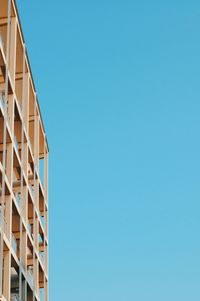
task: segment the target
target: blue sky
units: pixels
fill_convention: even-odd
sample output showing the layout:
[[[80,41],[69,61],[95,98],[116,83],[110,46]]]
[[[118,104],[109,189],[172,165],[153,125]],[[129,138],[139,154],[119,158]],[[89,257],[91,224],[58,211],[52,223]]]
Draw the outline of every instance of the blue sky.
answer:
[[[50,275],[50,301],[60,300],[79,301],[136,301],[196,301],[200,299],[200,217],[200,38],[200,1],[155,1],[90,0],[28,1],[18,0],[21,19],[50,146]]]

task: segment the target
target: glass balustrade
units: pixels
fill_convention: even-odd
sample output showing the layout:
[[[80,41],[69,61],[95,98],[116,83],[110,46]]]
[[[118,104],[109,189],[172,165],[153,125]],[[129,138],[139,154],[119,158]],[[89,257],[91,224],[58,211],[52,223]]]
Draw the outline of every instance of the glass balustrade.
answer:
[[[29,283],[33,288],[34,282],[33,273],[33,269],[32,268],[28,268],[27,273],[27,278]]]
[[[27,226],[30,236],[32,233],[32,228],[31,224],[28,223]]]
[[[3,45],[3,40],[1,34],[0,37],[0,49]]]
[[[17,253],[17,242],[15,237],[12,233],[12,247],[15,253]]]
[[[3,108],[4,112],[7,112],[8,106],[7,102],[4,95],[3,94],[3,93],[0,89],[0,101],[1,105]]]
[[[41,261],[44,265],[45,260],[45,256],[44,252],[40,252],[39,254],[40,256]]]
[[[17,294],[11,294],[11,301],[19,301],[19,295]]]
[[[19,147],[18,142],[16,136],[14,136],[14,143],[17,150],[18,151],[19,151]]]
[[[16,201],[19,207],[21,206],[21,193],[20,192],[16,192],[15,195]]]
[[[29,184],[30,191],[33,199],[34,199],[34,188],[33,184]]]
[[[0,224],[1,228],[4,222],[4,233],[6,230],[7,223],[4,215],[2,210],[2,206],[0,206]]]

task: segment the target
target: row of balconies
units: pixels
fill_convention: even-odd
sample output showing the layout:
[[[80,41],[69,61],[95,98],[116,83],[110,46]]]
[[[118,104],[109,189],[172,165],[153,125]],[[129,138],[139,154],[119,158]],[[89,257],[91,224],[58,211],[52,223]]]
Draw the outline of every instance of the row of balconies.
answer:
[[[33,167],[31,167],[32,163],[30,161],[29,166],[30,166],[28,174],[28,178],[27,179],[22,169],[21,164],[18,159],[18,158],[15,151],[14,155],[13,168],[13,190],[16,202],[18,206],[19,210],[24,209],[23,206],[24,206],[23,202],[21,202],[22,197],[21,196],[21,189],[24,189],[26,186],[28,190],[28,204],[32,203],[36,207],[36,211],[39,221],[44,232],[46,231],[45,220],[44,216],[45,208],[47,208],[47,204],[46,204],[44,196],[44,191],[41,182],[39,178],[36,178],[36,183],[33,176]],[[4,160],[2,155],[1,157],[2,152],[0,150],[0,161]],[[34,184],[35,182],[36,186],[35,188]],[[10,194],[12,193],[10,190]],[[20,178],[23,177],[23,179]]]
[[[6,207],[10,202],[11,198],[13,198],[12,203],[12,219],[11,228],[12,232],[11,239],[12,248],[13,252],[18,260],[20,260],[20,251],[19,253],[20,245],[20,215],[23,223],[23,234],[26,230],[28,245],[26,246],[28,252],[26,260],[30,262],[33,258],[33,249],[36,250],[36,255],[43,269],[46,269],[47,261],[44,254],[47,249],[47,243],[44,226],[45,219],[41,216],[41,212],[36,210],[32,197],[30,192],[30,188],[28,188],[28,195],[27,204],[25,206],[23,196],[21,194],[20,186],[13,186],[13,197],[8,194],[6,195],[5,204]],[[9,236],[10,231],[9,226],[5,217],[5,210],[2,210],[0,204],[0,225],[4,225],[3,233],[4,232]],[[33,218],[34,211],[35,209],[37,213],[37,228],[36,233],[33,225],[35,221]],[[24,218],[24,205],[28,213],[28,219]],[[1,171],[0,173],[0,194],[1,192]],[[8,193],[8,189],[6,188],[7,193]],[[34,189],[32,185],[32,190]]]
[[[14,137],[13,139],[14,145],[19,161],[21,161],[22,157],[21,159],[22,151],[21,153],[22,148],[21,133],[21,129],[23,128],[21,119],[19,116],[18,109],[17,111],[17,106],[15,106],[14,121]],[[34,162],[34,165],[41,180],[41,184],[43,187],[44,183],[44,176],[45,172],[44,169],[45,167],[43,163],[44,159],[43,157],[39,158],[38,163],[38,168],[37,165],[35,161],[34,152],[32,145],[34,145],[34,144],[33,140],[32,143],[29,135],[29,138],[26,134],[26,130],[24,133],[24,142],[28,141],[28,146],[31,157],[32,162]],[[6,115],[9,120],[11,119],[8,113],[8,104],[5,98],[2,93],[2,92],[0,88],[0,103],[3,110],[4,116],[6,119]],[[12,121],[8,121],[8,126],[10,126]],[[42,153],[42,150],[38,150],[39,153]],[[34,134],[31,135],[34,136]],[[34,137],[31,138],[34,139]],[[19,135],[20,132],[20,137]]]
[[[11,263],[9,262],[11,264],[10,269],[10,298],[9,300],[21,300],[19,293],[19,291],[20,287],[21,287],[22,291],[22,295],[24,295],[24,291],[26,288],[27,292],[27,297],[29,296],[31,297],[26,299],[28,300],[33,301],[40,300],[38,301],[43,301],[44,299],[45,281],[46,283],[47,279],[39,264],[39,262],[37,263],[38,267],[37,269],[36,267],[36,263],[29,264],[26,270],[22,269],[21,271],[22,273],[20,278],[20,266],[16,259],[16,257],[13,253],[13,249],[17,249],[17,244],[14,237],[13,239],[12,237],[12,246],[11,259]],[[8,282],[9,281],[4,278],[9,274],[5,271],[10,267],[7,265],[5,265],[5,259],[7,255],[8,257],[8,252],[4,246],[3,274],[3,295],[6,296],[7,293],[4,290],[5,289],[4,284]],[[26,282],[27,286],[20,286],[20,285],[19,281]],[[37,274],[37,278],[34,273],[34,268],[36,269],[35,271]],[[6,298],[3,298],[3,300],[7,300]],[[33,300],[33,298],[34,294],[35,296]],[[37,279],[37,282],[34,281]]]
[[[33,216],[29,216],[27,220],[27,222],[25,222],[25,220],[21,214],[21,210],[20,209],[22,205],[22,202],[21,193],[17,192],[16,194],[15,192],[15,197],[16,203],[15,208],[16,213],[15,213],[18,217],[21,215],[26,225],[28,232],[28,234],[33,242],[34,243],[39,244],[40,246],[41,241],[40,237],[36,240],[34,239],[34,235],[33,222],[34,224]],[[37,221],[38,221],[39,231],[40,236],[44,237],[44,240],[46,240],[45,229],[45,220],[44,216],[41,216],[41,213],[39,213]],[[2,218],[4,221],[4,232],[7,232],[7,222],[5,216],[5,211],[3,216],[1,205],[0,206],[0,224],[2,224]],[[27,208],[27,209],[29,212],[30,213],[31,208]],[[33,209],[33,206],[29,204]]]
[[[33,228],[33,224],[28,224],[28,228],[27,226],[28,232],[28,238],[29,246],[27,246],[27,251],[28,255],[27,256],[27,260],[33,259],[33,254],[34,242],[33,238],[34,238]],[[11,242],[12,248],[14,252],[18,259],[19,261],[20,257],[20,245],[19,232],[13,232],[12,233],[11,238]],[[38,237],[39,253],[40,261],[43,267],[44,266],[45,266],[45,243],[43,235],[40,234],[42,233],[38,233]],[[1,206],[0,209],[0,225],[4,224],[4,233],[7,227],[7,223],[2,211]]]
[[[40,117],[40,113],[37,107],[36,113],[34,107],[36,103],[36,100],[34,96],[34,92],[30,91],[29,96],[30,99],[27,99],[26,102],[29,108],[26,112],[27,115],[29,111],[29,116],[23,116],[22,107],[22,102],[21,100],[23,87],[23,83],[21,88],[21,92],[19,96],[17,87],[14,92],[12,88],[8,89],[9,94],[14,96],[15,100],[15,104],[14,121],[12,120],[11,119],[8,101],[5,97],[5,90],[6,78],[5,71],[0,74],[1,79],[0,90],[0,103],[8,122],[9,127],[14,122],[14,137],[15,148],[20,158],[21,153],[20,144],[21,146],[21,142],[22,136],[21,138],[19,132],[20,134],[22,127],[24,131],[24,138],[28,143],[33,160],[38,173],[41,179],[44,173],[40,172],[39,160],[41,159],[41,154],[45,155],[47,145],[46,144],[46,140],[41,119]],[[39,127],[40,135],[38,136],[39,144],[35,140],[35,136],[34,132],[36,131],[34,124],[35,124],[36,116],[38,116],[39,123]],[[0,71],[5,68],[5,62],[0,59]],[[10,76],[9,79],[9,86],[13,86],[11,82]],[[36,149],[35,148],[35,144],[37,144],[37,149],[38,154],[35,154]],[[3,47],[0,47],[1,51],[3,51]],[[17,76],[17,82],[19,82],[19,78]],[[16,128],[20,129],[17,131],[15,130]],[[21,81],[23,82],[23,75]],[[1,36],[1,30],[0,32],[0,38]],[[4,64],[3,67],[1,64]],[[27,124],[26,119],[28,122]]]

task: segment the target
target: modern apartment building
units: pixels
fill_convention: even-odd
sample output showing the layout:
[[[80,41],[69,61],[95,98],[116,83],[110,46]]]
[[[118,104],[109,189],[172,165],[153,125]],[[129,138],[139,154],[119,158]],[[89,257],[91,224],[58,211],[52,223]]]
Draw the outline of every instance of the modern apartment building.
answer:
[[[48,300],[48,146],[37,97],[30,67],[23,35],[15,0],[0,0],[0,301],[25,301]]]

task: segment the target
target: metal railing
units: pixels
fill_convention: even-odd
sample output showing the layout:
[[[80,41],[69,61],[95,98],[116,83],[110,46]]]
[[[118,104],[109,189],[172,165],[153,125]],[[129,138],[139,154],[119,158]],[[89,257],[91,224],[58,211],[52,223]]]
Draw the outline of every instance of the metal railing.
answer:
[[[19,147],[17,138],[18,137],[14,136],[14,140],[15,146],[17,150],[18,151],[19,151]]]
[[[3,231],[5,232],[6,231],[7,223],[4,215],[2,210],[2,206],[0,206],[0,226],[3,225],[4,222],[4,227]]]
[[[21,102],[18,98],[17,101],[17,102],[19,106],[21,113],[22,115],[22,100]]]
[[[28,230],[31,236],[32,232],[32,228],[31,224],[28,223],[27,226]]]
[[[30,137],[28,137],[28,141],[30,146],[31,151],[33,152],[33,147],[31,142]]]
[[[32,238],[33,240],[34,238],[33,229],[33,225],[29,223],[27,225],[28,231],[30,235]]]
[[[45,298],[44,293],[44,288],[40,288],[39,291],[39,297],[40,301],[44,301],[44,296]]]
[[[27,278],[29,283],[33,288],[34,284],[33,271],[33,270],[29,268],[27,271]]]
[[[19,207],[21,206],[21,202],[22,198],[21,197],[21,193],[20,192],[16,192],[15,195],[16,201]]]
[[[8,105],[4,95],[3,94],[1,90],[0,91],[0,101],[2,106],[5,112],[6,110],[7,112]]]
[[[11,124],[11,120],[8,110],[8,101],[7,101],[5,96],[1,89],[0,90],[0,103],[6,116],[7,120],[9,123],[10,124]]]
[[[43,227],[44,229],[45,227],[45,217],[43,216],[42,215],[40,211],[39,210],[39,215],[41,223]]]
[[[0,47],[3,47],[3,40],[1,34],[0,37]]]
[[[40,258],[43,264],[45,263],[45,253],[44,252],[40,252],[40,254],[39,252]]]
[[[17,242],[15,237],[12,232],[12,247],[15,253],[17,253]]]
[[[33,184],[29,184],[30,191],[33,198],[34,200],[35,194],[34,188]]]
[[[11,301],[19,301],[19,295],[17,294],[11,294]]]

